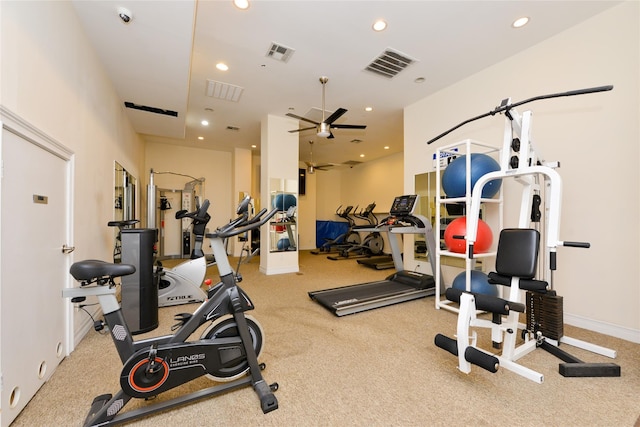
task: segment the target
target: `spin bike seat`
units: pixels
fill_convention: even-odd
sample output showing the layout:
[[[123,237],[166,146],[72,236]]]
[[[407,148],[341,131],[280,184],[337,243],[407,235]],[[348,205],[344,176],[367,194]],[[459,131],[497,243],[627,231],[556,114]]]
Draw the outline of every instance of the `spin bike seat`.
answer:
[[[77,281],[86,281],[101,277],[119,277],[132,274],[136,271],[135,266],[128,264],[118,264],[110,263],[98,260],[85,260],[74,263],[70,268],[70,273]]]

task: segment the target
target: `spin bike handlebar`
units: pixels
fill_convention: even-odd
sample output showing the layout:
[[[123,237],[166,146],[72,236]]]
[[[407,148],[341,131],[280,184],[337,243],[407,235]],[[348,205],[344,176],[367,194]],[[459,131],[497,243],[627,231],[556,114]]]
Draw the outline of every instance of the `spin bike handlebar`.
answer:
[[[207,234],[207,238],[225,238],[235,236],[260,227],[268,221],[279,211],[276,207],[265,216],[263,215],[268,211],[264,208],[251,219],[247,219],[246,213],[237,218],[226,225],[218,229],[215,233]]]

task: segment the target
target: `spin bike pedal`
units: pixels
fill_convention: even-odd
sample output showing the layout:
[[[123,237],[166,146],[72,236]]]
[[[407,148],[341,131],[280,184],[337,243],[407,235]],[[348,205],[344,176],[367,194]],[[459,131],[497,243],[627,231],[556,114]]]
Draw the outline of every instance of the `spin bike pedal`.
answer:
[[[91,417],[103,408],[106,403],[109,402],[112,397],[112,394],[104,394],[102,395],[96,396],[92,402],[87,418]]]

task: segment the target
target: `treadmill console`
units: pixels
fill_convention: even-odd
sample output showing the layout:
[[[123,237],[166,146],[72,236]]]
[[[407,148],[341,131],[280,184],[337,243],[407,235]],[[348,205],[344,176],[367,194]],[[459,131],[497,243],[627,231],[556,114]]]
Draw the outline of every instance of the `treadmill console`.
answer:
[[[402,196],[397,196],[394,200],[389,212],[391,216],[402,217],[412,215],[417,204],[418,195],[404,195]]]

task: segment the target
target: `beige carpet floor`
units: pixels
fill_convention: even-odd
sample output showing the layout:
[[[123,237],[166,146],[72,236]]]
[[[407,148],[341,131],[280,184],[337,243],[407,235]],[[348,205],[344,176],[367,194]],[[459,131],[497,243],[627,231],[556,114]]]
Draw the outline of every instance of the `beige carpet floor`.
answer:
[[[245,280],[241,283],[257,307],[251,314],[263,325],[267,343],[259,360],[267,365],[264,375],[268,382],[278,382],[279,409],[266,415],[262,413],[257,397],[251,388],[245,388],[148,417],[131,424],[138,426],[237,426],[617,426],[637,426],[640,414],[640,345],[569,326],[565,326],[565,335],[584,340],[617,350],[622,376],[615,378],[564,378],[558,372],[559,360],[539,348],[520,360],[522,364],[545,375],[544,384],[537,384],[504,369],[493,374],[476,367],[467,375],[457,371],[457,358],[433,345],[434,336],[440,332],[452,337],[455,332],[456,314],[435,308],[432,297],[339,318],[309,299],[308,291],[381,279],[393,270],[377,271],[359,265],[354,261],[334,261],[302,251],[300,255],[300,273],[266,276],[258,272],[259,260],[255,258],[240,269]],[[109,336],[90,331],[72,354],[62,362],[52,377],[41,389],[15,421],[13,426],[80,426],[94,396],[117,391],[121,365]],[[192,311],[194,305],[160,309],[160,327],[145,336],[167,333],[174,313]],[[562,347],[587,362],[612,362],[608,358],[567,346]],[[171,397],[178,393],[210,386],[211,380],[202,378],[157,399]],[[126,410],[150,403],[137,400],[128,403]],[[214,266],[208,273],[215,278],[216,271]]]

